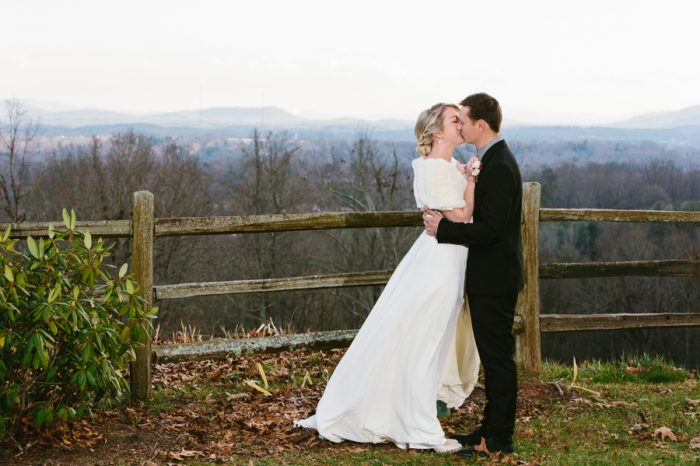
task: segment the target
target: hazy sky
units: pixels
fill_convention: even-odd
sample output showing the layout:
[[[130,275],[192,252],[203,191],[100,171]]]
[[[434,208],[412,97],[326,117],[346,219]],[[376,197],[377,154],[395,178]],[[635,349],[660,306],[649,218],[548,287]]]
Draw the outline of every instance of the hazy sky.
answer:
[[[468,93],[485,90],[499,98],[507,115],[515,119],[555,122],[605,122],[649,111],[678,109],[700,103],[700,1],[567,0],[471,1],[294,0],[200,1],[154,0],[122,1],[0,0],[0,98],[34,99],[88,107],[145,112],[220,106],[279,106],[296,113],[307,112],[335,116],[414,118],[422,109],[438,101],[458,101]]]

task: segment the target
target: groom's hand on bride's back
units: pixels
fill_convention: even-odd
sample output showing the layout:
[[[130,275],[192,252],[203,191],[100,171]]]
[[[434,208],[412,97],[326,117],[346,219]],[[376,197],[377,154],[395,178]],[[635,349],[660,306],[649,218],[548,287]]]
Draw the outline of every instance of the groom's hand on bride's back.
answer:
[[[428,209],[423,209],[423,221],[425,230],[427,234],[431,236],[435,236],[439,224],[443,216],[440,212]]]

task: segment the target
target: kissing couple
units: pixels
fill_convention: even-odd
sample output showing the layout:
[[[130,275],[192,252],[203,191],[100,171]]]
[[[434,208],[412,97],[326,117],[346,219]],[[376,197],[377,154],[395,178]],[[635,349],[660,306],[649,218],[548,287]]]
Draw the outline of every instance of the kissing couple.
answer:
[[[314,416],[294,422],[298,426],[317,430],[320,437],[333,442],[350,441],[369,443],[393,442],[400,448],[426,449],[468,457],[498,452],[512,453],[517,391],[517,374],[514,360],[515,342],[512,332],[517,295],[523,286],[523,266],[520,228],[522,193],[522,181],[517,162],[500,133],[502,113],[498,100],[482,92],[465,97],[458,105],[439,103],[420,113],[415,126],[418,157],[411,163],[414,171],[414,191],[417,207],[423,210],[424,230],[398,265],[367,318],[329,380]],[[486,403],[481,422],[472,433],[445,435],[437,416],[436,400],[441,400],[450,408],[460,407],[477,383],[480,360],[483,365]],[[464,165],[452,157],[454,150],[463,143],[474,144],[477,154]]]

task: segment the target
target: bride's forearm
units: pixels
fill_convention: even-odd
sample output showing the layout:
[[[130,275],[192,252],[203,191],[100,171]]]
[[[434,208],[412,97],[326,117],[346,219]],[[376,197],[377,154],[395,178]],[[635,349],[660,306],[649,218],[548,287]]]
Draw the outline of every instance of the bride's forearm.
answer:
[[[471,219],[473,208],[468,206],[463,208],[457,208],[450,210],[442,211],[443,217],[450,221],[458,223],[467,223]]]
[[[444,218],[452,222],[459,223],[468,223],[472,217],[473,213],[473,205],[467,205],[462,208],[455,208],[447,210],[437,210],[441,215]]]
[[[464,192],[465,207],[461,208],[457,208],[447,211],[443,211],[443,216],[447,219],[453,222],[464,223],[469,222],[472,217],[474,208],[474,195],[475,183],[470,182]]]

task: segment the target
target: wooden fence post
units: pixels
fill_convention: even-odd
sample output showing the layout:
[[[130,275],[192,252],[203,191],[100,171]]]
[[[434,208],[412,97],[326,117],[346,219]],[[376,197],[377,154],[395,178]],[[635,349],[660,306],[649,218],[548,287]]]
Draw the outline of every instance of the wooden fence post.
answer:
[[[139,191],[134,193],[133,198],[132,225],[132,272],[141,289],[150,309],[153,301],[153,251],[154,229],[154,195],[148,191]],[[151,335],[149,331],[143,346],[136,347],[136,359],[131,363],[130,370],[131,400],[146,400],[150,397],[151,389]]]
[[[523,321],[523,331],[517,338],[517,358],[525,370],[534,374],[538,374],[541,366],[540,315],[539,276],[539,219],[540,197],[541,188],[539,183],[529,182],[523,184],[522,221],[521,228],[522,236],[524,267],[524,288],[519,295],[516,313],[520,315]]]

